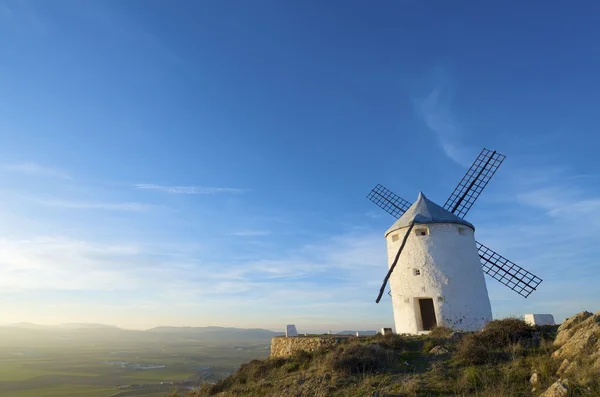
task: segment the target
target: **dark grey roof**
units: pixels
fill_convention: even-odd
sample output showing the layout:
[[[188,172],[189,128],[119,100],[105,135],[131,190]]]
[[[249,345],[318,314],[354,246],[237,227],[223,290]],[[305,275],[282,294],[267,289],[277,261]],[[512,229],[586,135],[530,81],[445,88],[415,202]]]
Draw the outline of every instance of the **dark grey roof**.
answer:
[[[394,224],[387,230],[386,235],[393,231],[406,227],[408,227],[410,222],[417,224],[452,223],[465,225],[475,230],[475,227],[469,222],[459,217],[448,211],[426,198],[424,194],[420,191],[418,198]]]

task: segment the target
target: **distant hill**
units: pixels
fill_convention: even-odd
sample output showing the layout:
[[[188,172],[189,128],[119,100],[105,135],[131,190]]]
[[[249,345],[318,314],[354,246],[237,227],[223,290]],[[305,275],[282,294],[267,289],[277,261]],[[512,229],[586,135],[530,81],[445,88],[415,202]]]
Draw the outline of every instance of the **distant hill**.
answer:
[[[356,335],[356,332],[359,332],[359,335],[363,336],[364,335],[376,335],[377,333],[378,332],[373,330],[361,331],[357,331],[345,330],[343,331],[337,332],[336,335]]]
[[[120,329],[119,327],[112,325],[101,324],[93,323],[63,323],[65,324],[60,324],[56,326],[57,328],[68,329],[105,329],[103,328],[112,329]]]
[[[7,326],[10,327],[29,329],[40,330],[63,329],[121,329],[116,326],[112,325],[99,324],[93,323],[67,323],[55,325],[44,325],[36,324],[25,322],[21,322],[13,324]]]
[[[42,325],[25,322],[19,322],[21,323],[16,323],[8,325],[3,326],[6,327],[11,327],[29,329],[42,330],[51,328],[51,326],[46,325]]]
[[[284,332],[276,332],[269,330],[257,328],[249,329],[245,329],[229,327],[218,327],[214,326],[202,327],[177,327],[163,326],[149,329],[145,332],[168,334],[171,335],[176,334],[184,336],[217,339],[247,339],[266,340],[276,336],[284,335]]]

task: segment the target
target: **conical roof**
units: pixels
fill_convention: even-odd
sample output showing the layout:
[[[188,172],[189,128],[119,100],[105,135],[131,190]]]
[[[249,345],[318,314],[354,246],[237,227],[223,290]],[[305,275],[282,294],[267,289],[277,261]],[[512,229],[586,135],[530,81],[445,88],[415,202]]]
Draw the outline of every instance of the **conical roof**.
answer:
[[[392,226],[387,230],[386,235],[393,231],[406,227],[408,227],[410,222],[418,224],[451,223],[465,225],[475,230],[475,227],[470,223],[446,210],[430,200],[420,191],[418,198]]]

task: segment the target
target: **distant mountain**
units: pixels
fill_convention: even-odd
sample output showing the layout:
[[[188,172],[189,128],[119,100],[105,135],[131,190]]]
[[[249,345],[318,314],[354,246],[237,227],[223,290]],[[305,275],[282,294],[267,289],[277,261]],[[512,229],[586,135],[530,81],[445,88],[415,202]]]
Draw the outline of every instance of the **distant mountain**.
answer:
[[[249,329],[245,329],[229,327],[218,327],[214,326],[202,327],[179,327],[163,326],[149,329],[145,332],[167,334],[171,335],[176,334],[183,336],[208,338],[215,339],[245,339],[266,340],[276,336],[284,335],[284,332],[276,332],[264,329],[257,328]]]
[[[378,332],[373,330],[361,331],[357,331],[346,330],[336,333],[336,335],[356,335],[356,332],[359,332],[359,335],[376,335],[377,333]]]
[[[100,324],[92,323],[67,323],[56,325],[42,325],[25,322],[21,322],[19,323],[12,324],[8,326],[10,327],[40,330],[63,329],[119,329],[118,327],[111,325]]]
[[[63,323],[65,324],[60,324],[56,326],[57,328],[66,329],[120,329],[119,327],[112,325],[101,324],[95,323]]]
[[[16,323],[4,326],[7,327],[11,327],[29,329],[37,329],[42,330],[51,328],[51,326],[35,324],[26,322],[19,322],[21,323]]]

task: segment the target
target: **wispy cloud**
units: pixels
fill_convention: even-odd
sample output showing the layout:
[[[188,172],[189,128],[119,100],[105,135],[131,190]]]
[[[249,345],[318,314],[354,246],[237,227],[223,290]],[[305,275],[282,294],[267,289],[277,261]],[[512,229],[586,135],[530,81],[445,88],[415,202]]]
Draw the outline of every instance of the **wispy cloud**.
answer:
[[[267,230],[241,230],[243,231],[239,231],[232,233],[234,236],[247,237],[265,236],[271,234],[271,232]]]
[[[1,166],[1,168],[12,172],[16,172],[26,174],[37,176],[57,178],[64,179],[72,179],[71,176],[61,171],[54,168],[43,166],[35,163],[29,162],[21,162],[23,163],[7,164]]]
[[[434,132],[445,154],[451,159],[460,165],[469,166],[471,163],[471,150],[461,143],[463,132],[454,114],[451,110],[448,103],[442,99],[442,88],[437,88],[432,91],[426,97],[415,100],[418,115],[422,118],[428,128]]]
[[[54,200],[36,200],[36,203],[46,206],[51,207],[70,209],[91,210],[101,210],[124,211],[130,211],[137,212],[150,210],[153,206],[149,204],[133,202],[96,202],[76,201]]]
[[[217,187],[211,187],[189,186],[170,186],[151,184],[136,184],[135,187],[139,189],[154,190],[172,194],[180,194],[199,195],[208,194],[231,193],[240,193],[245,190],[237,188]]]

